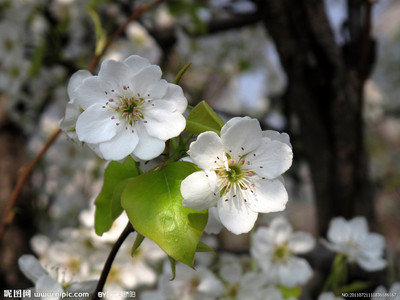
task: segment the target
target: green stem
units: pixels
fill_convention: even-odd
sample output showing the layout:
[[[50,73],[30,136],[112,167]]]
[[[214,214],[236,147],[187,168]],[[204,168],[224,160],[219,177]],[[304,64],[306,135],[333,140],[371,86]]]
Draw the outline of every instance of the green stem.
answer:
[[[106,280],[111,269],[114,260],[116,255],[118,252],[121,246],[130,233],[135,231],[131,223],[129,222],[128,222],[125,228],[113,246],[105,263],[99,280],[95,290],[91,298],[91,300],[96,300],[100,299],[99,295],[102,291],[106,282]]]
[[[332,264],[331,270],[329,275],[323,287],[322,293],[330,290],[334,290],[334,291],[339,289],[339,287],[345,284],[347,280],[347,260],[345,255],[341,254],[337,254]]]
[[[180,81],[182,77],[187,70],[191,65],[193,63],[189,62],[191,63],[188,63],[182,68],[181,69],[178,73],[173,82],[175,84],[179,84]]]

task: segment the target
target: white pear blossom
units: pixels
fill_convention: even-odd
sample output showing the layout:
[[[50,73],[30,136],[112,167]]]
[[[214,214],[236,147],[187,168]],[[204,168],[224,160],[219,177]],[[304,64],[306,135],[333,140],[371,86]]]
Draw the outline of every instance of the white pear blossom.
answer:
[[[249,232],[254,225],[259,213],[266,213],[284,210],[288,197],[281,175],[291,166],[293,154],[288,135],[284,133],[280,134],[273,131],[262,131],[259,122],[255,119],[238,117],[230,120],[221,129],[220,137],[214,132],[205,132],[199,135],[196,141],[190,145],[189,153],[193,162],[203,170],[194,172],[182,181],[181,190],[184,199],[183,205],[199,211],[216,206],[218,210],[218,216],[221,222],[227,229],[236,234]]]
[[[81,281],[89,279],[98,280],[112,246],[118,238],[124,227],[126,226],[128,219],[125,213],[115,220],[111,229],[100,237],[94,233],[94,204],[90,209],[82,211],[79,219],[83,225],[78,228],[65,228],[60,233],[60,239],[56,241],[50,241],[47,237],[40,235],[35,235],[31,241],[32,248],[40,258],[40,262],[45,265],[53,265],[59,272],[62,276],[62,281],[67,283],[73,281]],[[121,247],[114,261],[105,287],[105,291],[121,292],[139,286],[154,284],[157,280],[157,275],[154,269],[166,256],[165,252],[160,249],[159,246],[149,239],[144,239],[141,245],[135,252],[133,256],[131,254],[131,248],[138,233],[131,233]]]
[[[239,261],[235,260],[223,265],[219,272],[220,275],[226,284],[226,291],[221,300],[241,299],[264,300],[283,300],[281,292],[273,286],[269,286],[269,280],[263,273],[245,272]]]
[[[150,64],[148,60],[136,55],[132,55],[123,61],[105,60],[102,64],[98,76],[88,76],[88,72],[80,71],[72,77],[68,87],[69,95],[71,99],[67,107],[66,115],[61,124],[67,130],[73,129],[73,121],[76,117],[75,130],[79,141],[87,143],[98,155],[107,160],[120,160],[130,155],[145,160],[150,160],[161,154],[165,146],[165,141],[180,134],[184,129],[186,121],[182,114],[187,106],[187,101],[180,87],[161,79],[161,70],[158,66]],[[78,107],[84,111],[77,117]]]
[[[221,281],[209,270],[203,266],[199,266],[194,270],[179,263],[176,267],[176,278],[171,282],[172,274],[162,274],[159,278],[157,291],[147,291],[141,294],[141,300],[174,300],[178,299],[187,300],[213,300],[220,296],[224,293],[225,289]]]
[[[386,288],[382,286],[378,286],[375,290],[373,294],[372,300],[400,300],[400,282],[394,282],[388,291]]]
[[[350,262],[356,262],[363,270],[372,272],[380,270],[386,267],[386,260],[382,258],[385,245],[385,241],[382,235],[375,233],[370,233],[368,229],[368,225],[365,217],[356,217],[348,221],[347,221],[342,217],[337,217],[332,220],[329,227],[327,235],[329,242],[324,240],[323,243],[331,250],[346,255]]]
[[[253,237],[253,243],[251,247],[251,254],[257,261],[262,270],[265,272],[265,276],[269,277],[272,282],[288,287],[292,287],[306,283],[312,277],[312,270],[309,264],[305,259],[295,256],[297,254],[303,254],[312,250],[315,245],[315,240],[310,233],[302,232],[294,232],[288,221],[282,217],[274,218],[269,227],[261,227],[257,229]]]
[[[23,255],[18,259],[18,264],[21,271],[27,278],[33,282],[35,286],[31,289],[34,293],[29,297],[25,299],[49,299],[58,300],[65,291],[73,293],[74,292],[89,292],[87,293],[93,292],[96,286],[97,282],[93,280],[92,281],[78,282],[59,282],[55,279],[42,267],[37,259],[32,255]],[[48,296],[40,298],[35,297],[35,292],[42,294],[46,294]],[[64,290],[63,284],[66,284],[66,288]]]

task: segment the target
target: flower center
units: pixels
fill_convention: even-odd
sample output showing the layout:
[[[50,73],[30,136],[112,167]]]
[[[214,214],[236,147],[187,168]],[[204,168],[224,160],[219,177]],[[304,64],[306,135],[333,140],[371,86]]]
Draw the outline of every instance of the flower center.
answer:
[[[144,100],[142,97],[124,96],[119,96],[119,101],[115,104],[117,105],[110,107],[113,109],[120,115],[120,119],[124,119],[127,123],[131,125],[131,126],[140,120],[144,120],[143,119],[142,107]]]
[[[246,191],[247,190],[253,191],[254,184],[250,183],[250,177],[254,175],[253,171],[246,170],[246,166],[250,164],[249,162],[245,160],[245,156],[239,156],[236,160],[228,154],[224,153],[222,160],[223,165],[220,163],[220,167],[215,170],[221,186],[221,195],[227,193],[230,189],[234,189],[234,193],[233,197],[236,197],[236,192],[242,190]]]
[[[150,99],[146,99],[138,93],[135,95],[129,86],[123,86],[123,91],[117,91],[113,90],[109,91],[105,91],[106,96],[111,96],[106,103],[102,107],[110,110],[117,113],[110,118],[116,121],[116,126],[120,125],[121,120],[128,130],[128,124],[131,128],[138,122],[140,121],[144,123],[148,123],[144,118],[143,112],[145,104],[152,102]],[[147,96],[150,97],[149,93]],[[150,104],[153,106],[155,104]]]
[[[222,172],[222,176],[226,178],[227,178],[228,181],[232,183],[236,183],[240,181],[240,180],[243,176],[243,173],[240,167],[240,166],[230,164],[228,170],[225,170],[225,168]]]
[[[286,262],[290,255],[291,254],[288,248],[287,243],[283,243],[283,244],[275,246],[273,257],[273,260],[279,262]]]
[[[189,286],[189,293],[194,295],[197,291],[198,286],[200,285],[201,279],[198,277],[197,276],[193,277],[190,281]]]

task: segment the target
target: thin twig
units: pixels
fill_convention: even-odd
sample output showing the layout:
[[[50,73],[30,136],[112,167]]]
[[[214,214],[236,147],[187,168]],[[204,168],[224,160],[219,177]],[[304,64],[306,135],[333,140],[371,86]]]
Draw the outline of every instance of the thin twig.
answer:
[[[17,183],[14,189],[6,207],[2,221],[0,225],[0,238],[1,238],[7,225],[11,223],[13,219],[14,214],[11,213],[12,208],[13,208],[18,197],[22,189],[24,184],[32,172],[37,163],[46,152],[56,139],[60,133],[62,129],[58,129],[49,139],[40,151],[28,165],[21,168],[21,174],[18,179]]]
[[[48,140],[40,151],[28,165],[21,167],[21,173],[19,177],[16,185],[9,200],[0,224],[0,239],[2,237],[6,227],[8,225],[12,222],[14,216],[11,212],[20,193],[27,179],[28,179],[36,165],[42,157],[47,151],[57,138],[61,132],[61,129],[58,129]],[[136,9],[125,23],[118,28],[110,37],[107,41],[101,53],[97,55],[94,55],[88,68],[89,72],[93,73],[99,59],[104,52],[116,39],[125,29],[128,24],[141,16],[145,12],[163,1],[164,0],[155,0],[155,1],[141,6]]]
[[[128,24],[137,19],[145,12],[162,2],[165,0],[156,0],[150,3],[146,4],[145,4],[137,8],[125,23],[120,26],[107,41],[104,48],[101,52],[100,54],[94,56],[94,57],[89,68],[90,70],[90,68],[94,69],[98,62],[98,60],[104,52],[115,40],[119,36],[120,36],[127,26]]]
[[[112,248],[109,254],[105,263],[99,280],[95,290],[91,298],[91,300],[96,300],[100,298],[98,293],[102,292],[107,278],[112,266],[115,257],[124,241],[129,235],[131,233],[135,231],[131,223],[128,220],[128,223],[116,242],[115,243]]]

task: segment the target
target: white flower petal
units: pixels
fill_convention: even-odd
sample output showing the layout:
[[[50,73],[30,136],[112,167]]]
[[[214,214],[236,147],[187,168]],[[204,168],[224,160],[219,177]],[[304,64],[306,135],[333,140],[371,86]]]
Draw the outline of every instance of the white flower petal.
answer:
[[[168,101],[171,99],[166,99],[165,96],[166,93],[169,85],[170,85],[166,80],[162,79],[161,80],[154,84],[147,92],[148,94],[143,96],[149,97],[152,101],[152,103],[156,103],[158,101]]]
[[[94,104],[98,104],[103,105],[108,101],[109,97],[110,96],[105,93],[105,91],[113,89],[109,87],[108,83],[104,82],[105,81],[100,80],[98,76],[94,76],[86,79],[84,81],[75,91],[74,93],[76,97],[78,104],[84,109],[88,108]]]
[[[111,60],[106,60],[102,62],[101,67],[99,71],[98,76],[101,81],[106,82],[115,90],[120,89],[122,90],[123,86],[129,86],[130,80],[133,76],[132,72],[128,66],[123,62]]]
[[[184,198],[182,202],[183,206],[191,208],[195,210],[200,211],[207,209],[217,204],[217,197],[211,189],[209,183],[209,179],[204,171],[198,171],[193,173],[184,179],[181,184],[181,193]]]
[[[303,232],[294,232],[289,239],[289,241],[288,246],[291,251],[292,252],[298,254],[302,254],[306,253],[310,251],[314,248],[315,244],[315,240],[313,236],[309,233]]]
[[[45,293],[49,295],[46,299],[58,300],[60,298],[56,296],[53,296],[52,298],[51,294],[55,295],[63,293],[64,291],[59,283],[48,275],[44,275],[46,276],[42,276],[36,281],[35,288],[36,292],[43,293]]]
[[[47,271],[42,267],[37,259],[32,255],[22,255],[18,260],[18,262],[19,268],[24,275],[30,280],[34,283],[41,277],[45,275],[48,275]]]
[[[225,292],[225,289],[222,283],[214,274],[204,267],[200,266],[196,269],[201,278],[200,283],[197,287],[197,290],[201,293],[212,296],[217,297],[221,295]]]
[[[253,228],[258,216],[258,213],[253,211],[250,209],[239,192],[235,198],[223,196],[219,199],[218,204],[218,214],[223,225],[230,231],[235,234],[240,234],[249,232]]]
[[[387,265],[387,263],[385,259],[378,257],[374,258],[370,258],[362,255],[357,255],[356,260],[357,264],[364,270],[370,272],[378,271],[384,269]]]
[[[143,160],[150,160],[157,157],[164,151],[165,145],[165,141],[149,136],[146,130],[142,125],[138,124],[135,128],[139,135],[139,142],[133,152],[134,155]]]
[[[232,263],[223,265],[220,270],[219,273],[223,279],[231,285],[235,285],[235,284],[239,283],[242,277],[242,268],[238,262],[234,262]]]
[[[221,141],[220,137],[214,132],[209,131],[200,134],[195,142],[191,143],[189,152],[193,162],[201,168],[206,170],[218,167],[218,161],[222,161],[224,152],[224,148]]]
[[[210,207],[209,210],[208,219],[207,224],[204,230],[206,233],[211,234],[218,234],[221,230],[223,226],[218,215],[218,209],[215,207]]]
[[[266,257],[272,257],[275,245],[274,236],[270,229],[266,227],[262,226],[258,227],[254,234],[253,239],[253,244],[251,248],[251,253],[254,257],[263,261],[267,261]]]
[[[362,248],[371,256],[381,256],[383,252],[386,243],[384,238],[382,235],[375,233],[369,233],[367,237],[362,245]]]
[[[141,57],[137,55],[131,55],[123,61],[130,69],[133,75],[134,74],[138,72],[148,66],[150,66],[150,62],[145,58]]]
[[[286,218],[282,217],[278,217],[273,219],[269,227],[272,235],[274,236],[274,240],[275,244],[281,244],[288,241],[289,239],[292,234],[293,230],[290,224]]]
[[[142,96],[144,96],[152,89],[154,85],[158,83],[161,78],[162,72],[159,66],[153,65],[151,65],[144,68],[134,75],[131,79],[131,84],[130,88],[137,93],[138,93]]]
[[[390,288],[389,291],[391,293],[396,293],[398,298],[399,296],[400,298],[400,282],[394,282]]]
[[[135,148],[139,141],[138,133],[135,130],[132,134],[132,128],[128,127],[128,129],[121,127],[116,135],[110,140],[99,144],[99,150],[104,158],[104,159],[109,160],[120,160],[124,158],[133,152]]]
[[[253,210],[257,212],[264,213],[275,212],[284,210],[286,206],[288,199],[288,195],[286,190],[284,186],[280,180],[263,180],[259,179],[253,181],[255,185],[255,198],[251,199],[250,204]]]
[[[93,293],[97,285],[98,281],[96,280],[87,280],[89,281],[77,282],[73,282],[66,287],[66,291],[74,293],[75,292],[80,293],[85,292],[89,293]]]
[[[186,110],[188,104],[181,87],[177,85],[173,84],[168,84],[167,90],[163,98],[165,100],[173,103],[175,107],[177,112],[182,113]]]
[[[259,147],[253,152],[249,154],[249,159],[251,162],[252,171],[253,169],[259,176],[263,176],[269,179],[273,179],[279,176],[285,172],[289,169],[292,163],[293,158],[293,154],[292,150],[288,145],[278,141],[270,141],[270,142],[263,144]]]
[[[349,227],[346,220],[342,217],[337,217],[331,220],[327,235],[328,238],[331,242],[336,243],[343,242],[343,241],[348,239],[349,237]]]
[[[226,150],[231,151],[234,156],[239,155],[243,155],[248,153],[256,149],[260,145],[262,136],[261,132],[261,128],[258,121],[256,119],[244,118],[233,118],[225,124],[221,130],[221,139],[224,146]]]
[[[253,120],[249,117],[248,116],[244,117],[236,117],[232,118],[224,124],[224,125],[221,129],[221,135],[225,135],[226,132],[233,126],[243,121],[244,120]]]
[[[270,138],[268,139],[279,141],[286,144],[292,148],[292,146],[290,142],[290,138],[288,134],[286,133],[279,133],[278,131],[272,130],[266,130],[262,132],[262,136],[265,137]]]
[[[67,133],[71,138],[75,139],[77,136],[75,132],[71,133],[71,130],[75,130],[76,122],[81,112],[81,110],[75,99],[71,99],[66,105],[65,114],[64,116],[59,122],[60,129]]]
[[[81,86],[84,80],[92,76],[92,75],[89,71],[85,70],[80,70],[76,72],[71,76],[71,77],[68,84],[67,91],[68,95],[71,100],[77,96],[76,92],[75,92],[79,86]]]
[[[95,104],[85,110],[79,117],[76,124],[76,132],[80,141],[91,143],[99,143],[107,141],[111,139],[116,135],[118,130],[118,126],[116,126],[116,121],[111,119],[113,113],[103,108],[99,104]]]
[[[280,267],[278,277],[279,275],[279,283],[287,287],[293,287],[297,285],[301,285],[306,283],[310,279],[312,275],[312,269],[309,264],[306,260],[298,257],[290,257],[287,262]]]
[[[368,225],[366,220],[365,217],[356,217],[347,222],[351,228],[352,236],[358,240],[358,241],[362,241],[368,234]]]
[[[171,105],[165,101],[158,101],[155,105],[150,108],[143,111],[144,120],[146,121],[145,127],[149,135],[163,140],[167,140],[171,138],[179,135],[184,129],[186,125],[186,120],[183,115],[177,112],[171,112]]]

